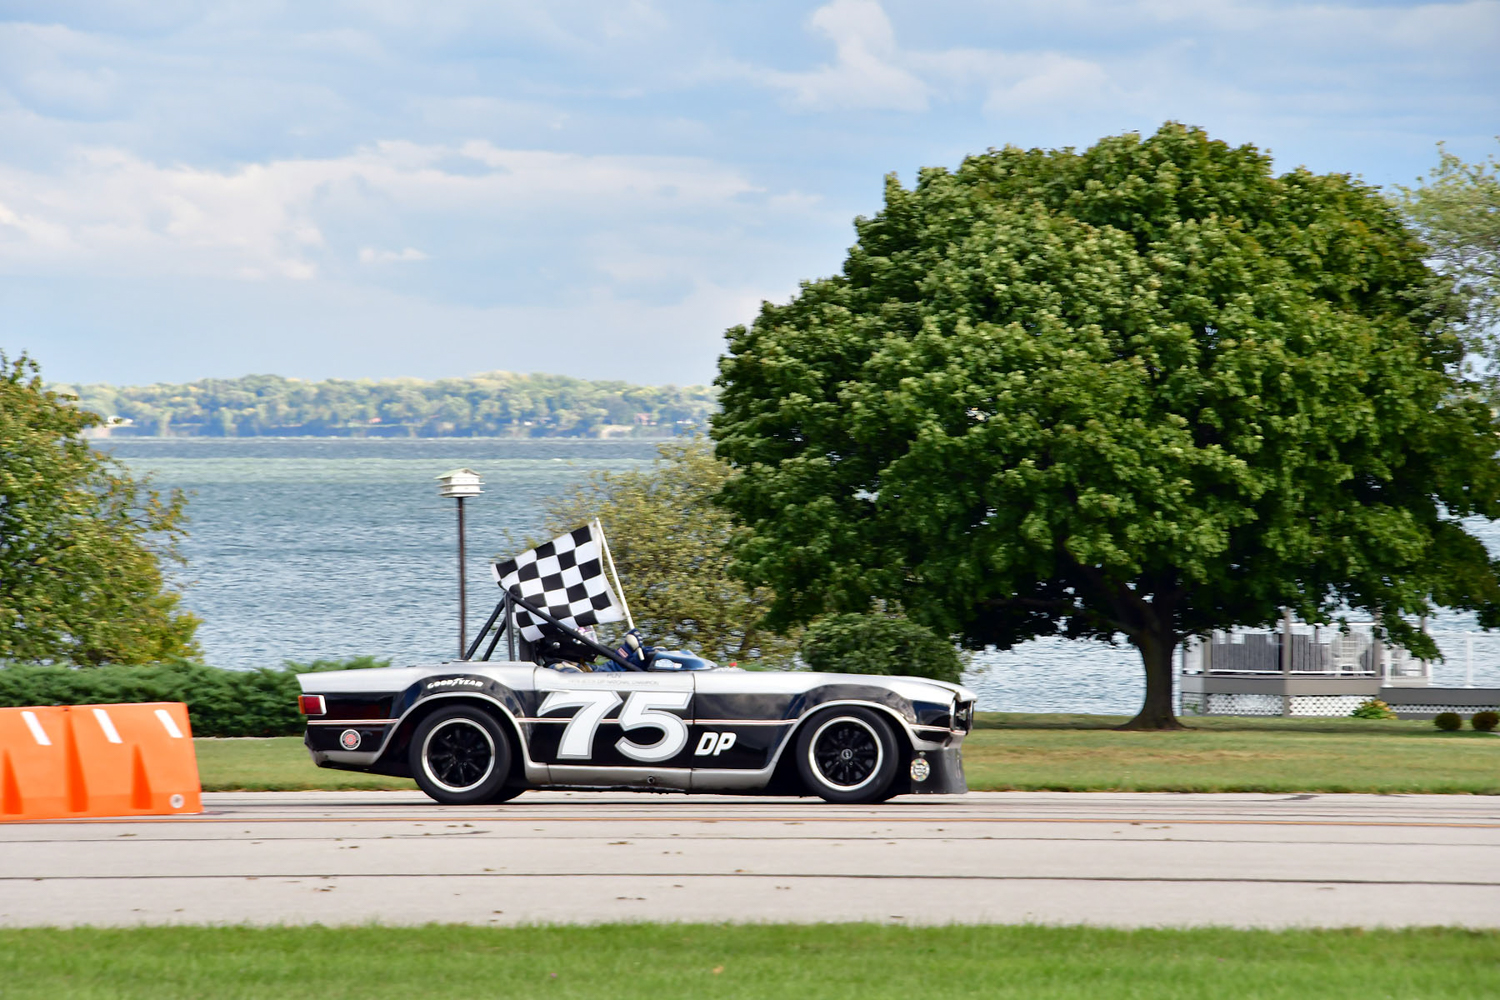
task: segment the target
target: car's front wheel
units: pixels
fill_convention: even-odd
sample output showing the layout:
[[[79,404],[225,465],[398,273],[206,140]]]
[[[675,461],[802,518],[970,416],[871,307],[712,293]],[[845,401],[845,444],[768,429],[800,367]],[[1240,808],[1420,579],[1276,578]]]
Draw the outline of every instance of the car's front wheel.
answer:
[[[825,711],[805,723],[799,733],[796,746],[796,761],[804,786],[830,803],[870,803],[884,800],[894,780],[899,760],[896,735],[890,723],[877,711],[860,707],[844,707]]]
[[[421,721],[412,735],[409,752],[410,769],[420,788],[439,803],[454,805],[491,802],[501,795],[510,770],[511,758],[510,743],[502,727],[492,715],[480,708],[461,706],[436,712]]]

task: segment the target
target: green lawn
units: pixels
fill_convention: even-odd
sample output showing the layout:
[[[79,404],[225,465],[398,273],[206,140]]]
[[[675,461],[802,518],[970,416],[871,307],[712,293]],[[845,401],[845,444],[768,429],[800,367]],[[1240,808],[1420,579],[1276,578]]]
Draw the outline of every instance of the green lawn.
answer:
[[[585,927],[269,928],[220,927],[0,931],[0,994],[8,998],[327,998],[619,998],[887,998],[1149,998],[1465,998],[1493,995],[1500,961],[1500,933],[1453,930],[1256,932],[1214,929],[1125,931],[1099,929],[989,926],[916,929],[873,925],[635,925]]]
[[[246,790],[265,791],[363,789],[416,789],[415,783],[408,779],[321,768],[314,766],[300,736],[275,738],[195,739],[202,788],[206,791]]]
[[[1427,721],[1197,717],[1182,720],[1193,729],[1179,732],[1122,732],[1114,729],[1125,717],[1050,715],[983,714],[964,745],[965,769],[971,789],[987,790],[1445,793],[1500,794],[1500,737],[1470,730],[1444,734]]]
[[[1124,717],[984,713],[964,744],[965,770],[973,790],[1359,792],[1500,794],[1500,737],[1467,731],[1443,734],[1429,722],[1215,717],[1186,719],[1192,731],[1159,733],[1120,732],[1113,729]],[[416,787],[409,780],[315,768],[298,737],[268,739],[196,740],[204,790],[392,789]]]

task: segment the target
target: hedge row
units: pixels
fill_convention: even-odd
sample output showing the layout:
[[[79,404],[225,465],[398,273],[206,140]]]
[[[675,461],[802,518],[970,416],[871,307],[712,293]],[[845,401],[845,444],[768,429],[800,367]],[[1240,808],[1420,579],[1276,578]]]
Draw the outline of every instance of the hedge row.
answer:
[[[220,737],[300,735],[305,724],[297,706],[297,673],[388,666],[388,662],[362,657],[344,661],[319,660],[309,664],[288,663],[280,669],[228,670],[182,661],[146,666],[108,666],[85,668],[15,664],[0,666],[0,707],[175,701],[187,703],[194,735]]]

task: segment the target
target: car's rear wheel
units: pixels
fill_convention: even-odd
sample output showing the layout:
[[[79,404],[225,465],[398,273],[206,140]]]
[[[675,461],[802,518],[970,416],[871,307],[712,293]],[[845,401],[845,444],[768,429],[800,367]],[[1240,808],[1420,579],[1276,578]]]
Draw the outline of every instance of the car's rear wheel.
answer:
[[[822,712],[802,726],[797,740],[796,759],[799,774],[808,789],[831,803],[870,803],[885,800],[896,773],[899,757],[895,732],[890,723],[877,711],[859,707],[843,707]]]
[[[454,805],[490,802],[502,797],[510,770],[511,752],[509,740],[502,726],[491,714],[480,708],[461,706],[436,712],[421,721],[412,735],[409,752],[410,769],[420,788],[439,803]]]

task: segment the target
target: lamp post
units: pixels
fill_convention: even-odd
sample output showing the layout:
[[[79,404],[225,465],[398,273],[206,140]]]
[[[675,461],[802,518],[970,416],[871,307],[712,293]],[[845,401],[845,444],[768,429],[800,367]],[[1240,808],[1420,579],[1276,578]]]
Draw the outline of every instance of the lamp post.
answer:
[[[482,478],[469,468],[459,468],[438,477],[440,498],[455,498],[457,505],[458,555],[459,633],[459,660],[464,659],[467,648],[466,633],[465,531],[464,522],[464,499],[482,494]]]

